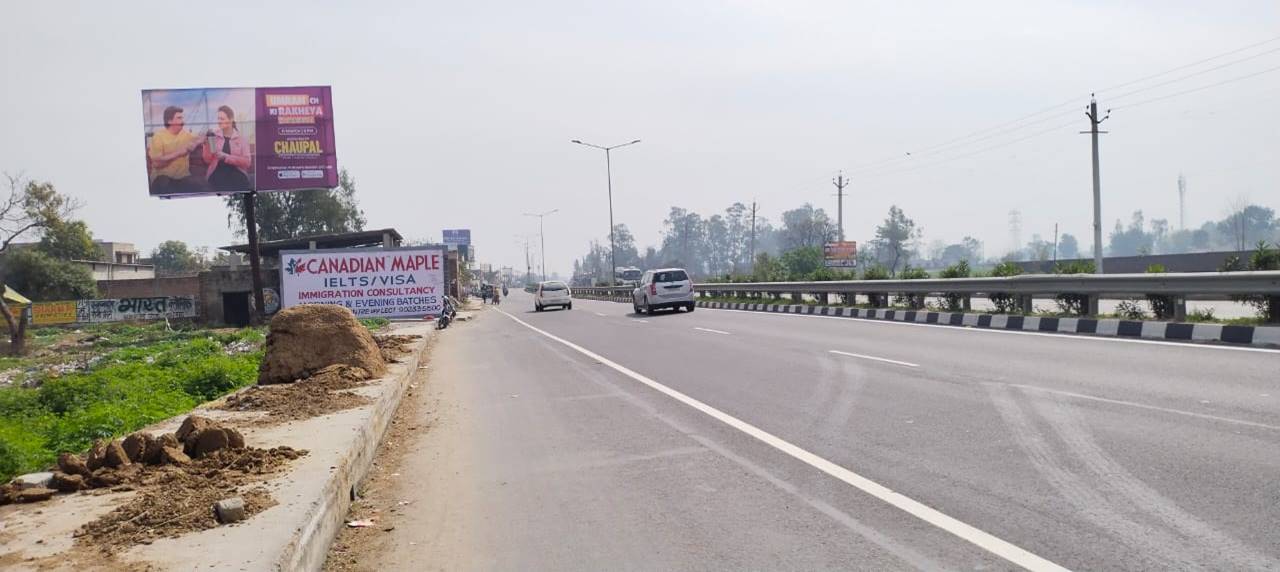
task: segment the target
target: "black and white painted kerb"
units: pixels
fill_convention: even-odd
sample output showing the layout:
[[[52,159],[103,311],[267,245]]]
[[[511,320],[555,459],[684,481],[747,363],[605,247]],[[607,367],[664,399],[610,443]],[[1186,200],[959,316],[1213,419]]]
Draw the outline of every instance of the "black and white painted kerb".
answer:
[[[785,305],[699,301],[697,306],[706,308],[886,320],[992,329],[1083,334],[1153,339],[1220,342],[1280,347],[1280,327],[1235,326],[1231,325],[1106,319],[939,312],[926,310],[872,309],[807,305]]]
[[[1214,324],[1061,317],[1048,317],[890,309],[867,309],[846,307],[706,301],[698,301],[697,306],[702,308],[884,320],[989,329],[1078,334],[1164,340],[1214,342],[1271,347],[1280,347],[1280,327],[1242,326]],[[627,297],[603,296],[582,296],[601,300],[630,303]]]

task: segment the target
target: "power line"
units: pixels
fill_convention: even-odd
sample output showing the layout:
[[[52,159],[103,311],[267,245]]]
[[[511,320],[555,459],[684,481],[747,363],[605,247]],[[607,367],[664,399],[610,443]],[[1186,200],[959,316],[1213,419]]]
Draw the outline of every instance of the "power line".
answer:
[[[1280,41],[1280,35],[1272,38],[1229,51],[1187,64],[1179,66],[1154,74],[1099,90],[1100,93],[1136,84],[1151,79],[1189,68],[1218,59],[1246,51],[1264,45],[1278,41]]]
[[[1077,119],[1070,122],[1064,123],[1015,139],[982,148],[963,154],[909,168],[870,174],[863,178],[872,178],[909,173],[930,168],[964,158],[994,150],[1060,130],[1076,124]]]
[[[1146,87],[1124,93],[1119,95],[1109,96],[1112,100],[1119,99],[1189,79],[1197,76],[1216,71],[1244,62],[1277,52],[1280,52],[1280,48],[1276,48],[1246,57],[1192,73]]]
[[[937,153],[949,147],[963,147],[1046,122],[1052,119],[1074,113],[1073,109],[1029,122],[1025,121],[1074,103],[1089,94],[1083,94],[1057,104],[1006,122],[971,132],[966,135],[917,149],[903,154],[853,166],[848,170],[852,173],[867,173],[877,171],[882,168],[897,168],[892,164],[909,160],[920,155]],[[1272,43],[1280,40],[1280,35],[1265,40],[1132,80],[1113,85],[1098,92],[1106,92],[1137,84]],[[1276,48],[1255,54],[1151,86],[1128,92],[1111,98],[1116,99],[1157,88],[1264,56],[1280,50]]]
[[[1228,84],[1248,79],[1276,71],[1280,71],[1280,66],[1277,66],[1256,72],[1189,89],[1122,105],[1110,108],[1114,110],[1126,109],[1185,95]]]

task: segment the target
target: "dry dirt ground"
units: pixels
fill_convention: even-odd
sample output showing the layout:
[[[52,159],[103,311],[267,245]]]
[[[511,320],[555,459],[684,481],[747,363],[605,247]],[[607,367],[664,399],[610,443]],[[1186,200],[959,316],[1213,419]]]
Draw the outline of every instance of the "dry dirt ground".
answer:
[[[408,550],[417,552],[464,551],[465,547],[452,542],[432,543],[429,534],[418,535],[424,516],[439,508],[425,506],[423,490],[436,486],[444,479],[462,478],[453,463],[440,457],[456,447],[440,447],[436,441],[445,439],[456,445],[450,434],[458,413],[452,404],[456,402],[434,371],[433,357],[449,351],[456,329],[471,324],[455,324],[429,346],[385,437],[376,454],[374,464],[346,518],[347,523],[365,521],[369,526],[343,528],[331,547],[323,570],[335,572],[370,571],[384,572],[398,560],[394,555],[398,551]],[[424,457],[429,458],[424,469]]]

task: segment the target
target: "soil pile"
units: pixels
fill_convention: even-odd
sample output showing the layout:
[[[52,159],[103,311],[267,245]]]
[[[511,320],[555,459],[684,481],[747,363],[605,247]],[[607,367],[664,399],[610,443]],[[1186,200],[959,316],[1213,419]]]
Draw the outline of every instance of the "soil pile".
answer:
[[[145,432],[133,433],[124,438],[110,441],[98,440],[84,456],[67,453],[60,455],[52,473],[51,488],[22,489],[13,483],[0,487],[0,504],[48,500],[56,492],[70,493],[82,490],[111,488],[119,490],[146,483],[152,472],[151,467],[177,467],[181,469],[194,467],[193,462],[227,450],[246,451],[243,435],[236,429],[224,426],[206,417],[191,415],[186,418],[176,432],[157,437]]]
[[[19,489],[12,484],[0,488],[0,502],[34,502],[52,497],[55,492],[69,493],[79,491],[89,494],[136,491],[137,495],[105,515],[83,526],[75,534],[77,544],[113,553],[141,543],[148,544],[155,539],[219,526],[213,507],[217,501],[236,496],[244,498],[246,518],[275,504],[266,489],[256,485],[266,477],[282,471],[288,463],[308,453],[287,447],[264,449],[247,447],[240,432],[206,417],[193,415],[186,418],[177,431],[157,437],[140,431],[119,440],[96,442],[86,455],[63,454],[59,457],[50,489],[38,488]]]
[[[369,398],[346,391],[364,384],[363,382],[372,376],[362,368],[343,365],[332,365],[316,371],[311,377],[290,384],[252,387],[229,397],[221,409],[235,411],[262,411],[268,414],[263,422],[270,424],[305,419],[361,406],[370,402]]]
[[[270,322],[265,355],[259,370],[259,384],[287,383],[307,378],[325,367],[338,364],[362,368],[372,377],[382,377],[386,370],[381,351],[370,332],[358,322],[350,310],[339,306],[305,304],[285,309],[277,313]]]
[[[126,488],[139,490],[139,494],[111,512],[81,527],[75,534],[77,544],[95,547],[107,553],[114,553],[138,544],[150,544],[153,540],[164,537],[176,537],[187,532],[219,527],[213,506],[220,500],[236,496],[244,499],[246,517],[250,517],[276,504],[265,488],[253,485],[282,470],[288,463],[307,453],[284,447],[271,449],[229,448],[213,452],[182,466],[168,465],[148,466],[137,475]]]
[[[417,340],[421,339],[421,335],[380,335],[374,336],[375,341],[381,351],[384,361],[388,363],[399,363],[399,357],[412,352],[412,349],[408,345]]]

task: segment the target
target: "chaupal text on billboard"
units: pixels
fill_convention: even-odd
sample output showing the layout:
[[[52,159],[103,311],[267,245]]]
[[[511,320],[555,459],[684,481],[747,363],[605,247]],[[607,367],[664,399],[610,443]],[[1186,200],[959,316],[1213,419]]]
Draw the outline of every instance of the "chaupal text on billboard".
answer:
[[[286,308],[302,304],[323,304],[340,305],[349,309],[358,317],[395,317],[439,315],[443,308],[445,252],[442,248],[411,247],[394,249],[343,249],[287,251],[281,252],[281,307]]]
[[[334,139],[331,91],[328,86],[217,88],[150,90],[142,91],[146,161],[150,195],[167,198],[262,191],[279,191],[337,187],[338,175]]]

